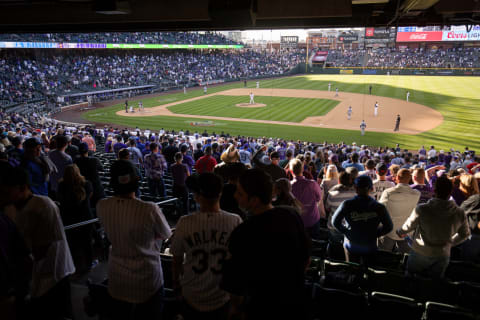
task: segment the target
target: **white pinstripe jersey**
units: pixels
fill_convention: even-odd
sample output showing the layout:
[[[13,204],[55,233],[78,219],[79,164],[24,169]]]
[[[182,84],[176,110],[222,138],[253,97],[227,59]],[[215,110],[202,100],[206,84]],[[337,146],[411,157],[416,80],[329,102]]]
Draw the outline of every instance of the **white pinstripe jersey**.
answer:
[[[183,277],[181,281],[183,296],[189,304],[199,311],[211,311],[219,308],[229,301],[230,297],[228,293],[219,288],[219,284],[221,277],[223,263],[229,256],[228,247],[228,243],[231,232],[243,221],[238,215],[222,211],[214,213],[199,212],[186,216],[181,217],[176,226],[175,233],[171,247],[171,253],[175,256],[184,256]]]
[[[147,202],[137,199],[126,199],[117,197],[100,200],[97,206],[97,213],[105,229],[107,235],[112,245],[109,260],[108,272],[109,280],[108,289],[113,298],[132,303],[142,303],[152,296],[163,284],[163,276],[160,257],[160,249],[158,239],[167,239],[171,234],[170,228],[160,208],[154,202]]]
[[[34,297],[39,297],[43,295],[65,277],[75,272],[75,269],[61,219],[59,209],[51,199],[45,196],[33,195],[32,197],[21,210],[17,210],[14,206],[10,206],[5,209],[5,213],[15,222],[28,247],[31,249],[35,247],[47,246],[48,248],[44,256],[40,259],[35,259],[32,272],[32,282],[31,295]]]

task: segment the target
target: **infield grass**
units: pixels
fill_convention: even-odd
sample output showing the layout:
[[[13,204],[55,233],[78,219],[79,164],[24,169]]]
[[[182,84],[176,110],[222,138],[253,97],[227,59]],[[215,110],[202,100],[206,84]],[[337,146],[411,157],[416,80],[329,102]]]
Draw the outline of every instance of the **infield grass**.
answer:
[[[323,99],[296,98],[264,96],[255,96],[255,102],[265,104],[265,107],[238,107],[237,104],[245,103],[249,102],[249,96],[229,96],[218,95],[202,99],[174,105],[167,108],[174,113],[196,115],[220,116],[236,118],[293,122],[300,122],[310,116],[323,116],[339,103],[338,101]]]
[[[115,112],[124,108],[123,104],[87,112],[84,116],[87,120],[99,123],[113,123],[123,126],[156,129],[163,128],[167,129],[198,131],[219,132],[224,131],[236,135],[280,137],[287,139],[298,139],[317,142],[329,141],[335,143],[341,141],[380,146],[392,146],[396,143],[400,143],[402,148],[416,149],[423,145],[434,145],[438,149],[448,149],[452,147],[461,151],[466,146],[478,150],[480,146],[480,77],[416,76],[335,75],[302,75],[304,76],[291,77],[268,80],[260,80],[261,88],[327,90],[329,82],[334,90],[337,86],[340,92],[368,93],[369,84],[373,86],[372,94],[392,98],[405,99],[406,91],[410,91],[410,101],[425,105],[437,110],[443,115],[444,121],[440,126],[430,131],[415,135],[392,133],[367,132],[365,136],[361,136],[359,131],[305,127],[215,120],[215,127],[202,128],[189,126],[191,121],[205,121],[205,119],[189,118],[180,118],[172,116],[141,117],[129,118],[116,115]],[[189,91],[185,96],[182,92],[159,96],[142,101],[146,108],[203,95],[203,90],[199,89]],[[209,88],[208,93],[217,92],[234,88],[243,88],[243,83],[233,83],[231,84]],[[249,87],[255,87],[254,81],[249,81]],[[215,116],[232,116],[230,113],[226,115],[222,113]],[[271,117],[277,116],[275,112],[270,112]],[[293,113],[298,113],[296,107]]]

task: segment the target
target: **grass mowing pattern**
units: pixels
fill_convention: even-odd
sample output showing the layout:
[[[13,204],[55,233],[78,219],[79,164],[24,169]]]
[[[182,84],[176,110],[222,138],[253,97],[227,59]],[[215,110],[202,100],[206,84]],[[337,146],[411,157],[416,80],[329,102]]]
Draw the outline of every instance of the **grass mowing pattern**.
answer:
[[[236,135],[264,136],[320,142],[327,141],[336,143],[340,141],[379,146],[384,145],[392,146],[396,143],[400,143],[402,148],[417,149],[422,145],[434,145],[438,149],[454,148],[460,150],[467,146],[478,151],[480,147],[480,90],[480,77],[416,76],[335,75],[303,75],[305,76],[292,77],[269,80],[261,80],[261,88],[277,88],[323,90],[328,90],[328,83],[332,83],[332,92],[337,86],[340,92],[351,92],[368,94],[368,85],[374,86],[371,94],[401,99],[405,99],[407,89],[411,93],[410,100],[430,107],[442,113],[445,122],[433,130],[417,135],[407,135],[395,133],[379,133],[367,131],[365,136],[361,136],[359,131],[276,125],[228,121],[215,121],[216,126],[207,128],[208,133],[224,131]],[[170,117],[166,116],[134,118],[118,117],[115,112],[124,108],[122,104],[102,109],[90,111],[83,116],[88,120],[103,123],[115,123],[121,126],[155,129],[166,128],[179,130],[185,129],[202,131],[206,128],[189,126],[190,121],[206,121],[203,119]],[[145,108],[203,95],[203,89],[189,91],[186,96],[181,92],[149,99],[143,101]],[[243,83],[235,83],[222,86],[209,88],[209,93],[235,88],[243,88]],[[254,88],[254,82],[250,82],[249,87]]]
[[[255,102],[266,104],[266,107],[237,107],[236,104],[245,103],[249,102],[249,96],[228,96],[219,95],[167,107],[170,111],[179,114],[218,116],[247,119],[269,120],[291,122],[300,122],[310,116],[321,116],[326,114],[340,102],[338,101],[322,99],[297,98],[262,96],[255,96]]]

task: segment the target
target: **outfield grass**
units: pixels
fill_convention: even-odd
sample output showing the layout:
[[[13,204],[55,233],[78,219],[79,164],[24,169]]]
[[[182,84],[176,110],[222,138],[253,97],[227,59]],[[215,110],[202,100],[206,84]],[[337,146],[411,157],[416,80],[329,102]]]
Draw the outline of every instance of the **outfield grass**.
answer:
[[[197,115],[218,116],[246,119],[269,120],[291,122],[300,122],[310,116],[321,116],[326,114],[340,102],[338,101],[323,99],[296,98],[264,96],[255,96],[255,102],[265,104],[265,107],[237,107],[236,104],[249,103],[249,96],[231,96],[218,95],[202,99],[174,105],[167,108],[174,113],[181,114]]]
[[[367,132],[362,138],[359,131],[275,125],[229,121],[215,121],[215,127],[206,128],[209,132],[214,131],[218,132],[223,131],[238,135],[265,136],[321,142],[325,141],[334,142],[344,141],[350,143],[354,141],[360,144],[393,146],[396,142],[409,149],[415,149],[423,145],[433,145],[437,148],[446,149],[450,148],[461,149],[468,145],[471,149],[479,149],[480,126],[478,124],[480,117],[479,109],[480,103],[480,77],[385,76],[355,75],[306,75],[302,76],[261,81],[261,88],[277,88],[327,90],[329,82],[334,90],[337,86],[342,91],[368,94],[368,85],[374,86],[371,94],[401,99],[405,99],[406,90],[411,92],[410,100],[433,108],[442,113],[445,121],[436,129],[416,135],[409,135],[394,133]],[[199,127],[191,127],[189,123],[193,121],[205,121],[205,119],[187,118],[180,118],[168,116],[129,118],[116,115],[115,112],[124,108],[122,104],[88,112],[83,116],[88,120],[101,123],[115,123],[122,126],[156,129],[165,128],[204,131]],[[203,95],[201,88],[186,93],[176,93],[153,98],[143,101],[146,108]],[[243,88],[243,83],[235,83],[227,85],[209,88],[209,93],[235,88]],[[248,86],[254,88],[253,80]],[[217,116],[227,116],[221,113]]]

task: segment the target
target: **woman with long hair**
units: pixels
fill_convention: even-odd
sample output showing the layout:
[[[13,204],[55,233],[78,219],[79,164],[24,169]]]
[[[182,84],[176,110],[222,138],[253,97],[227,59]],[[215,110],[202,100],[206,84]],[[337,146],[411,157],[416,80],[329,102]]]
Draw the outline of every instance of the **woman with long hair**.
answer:
[[[461,174],[458,179],[459,182],[458,187],[454,184],[454,189],[452,193],[452,196],[458,206],[459,206],[467,199],[471,196],[479,193],[479,189],[477,181],[473,175],[467,174]]]
[[[107,137],[105,144],[105,152],[108,153],[112,153],[113,151],[114,139],[112,135],[110,133]],[[116,141],[115,142],[116,144]]]
[[[48,138],[47,134],[44,132],[42,132],[41,135],[42,147],[44,152],[48,152],[49,150],[48,146],[49,147],[51,143],[51,142]]]
[[[276,180],[274,184],[273,193],[275,199],[272,203],[274,206],[285,205],[293,207],[297,210],[300,215],[303,209],[302,203],[293,195],[290,181],[286,178],[281,178]]]
[[[93,192],[92,184],[82,176],[78,167],[75,163],[65,167],[64,175],[59,184],[58,199],[60,203],[60,210],[62,219],[65,226],[89,220],[93,218],[89,202]],[[67,238],[77,270],[81,273],[89,270],[92,264],[93,259],[92,254],[92,235],[93,229],[92,224],[72,229],[66,232]]]
[[[329,190],[330,189],[339,183],[339,181],[338,170],[336,166],[332,164],[331,164],[323,168],[325,172],[324,178],[322,181],[320,185],[322,188],[324,192],[324,198],[325,200]]]

